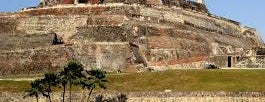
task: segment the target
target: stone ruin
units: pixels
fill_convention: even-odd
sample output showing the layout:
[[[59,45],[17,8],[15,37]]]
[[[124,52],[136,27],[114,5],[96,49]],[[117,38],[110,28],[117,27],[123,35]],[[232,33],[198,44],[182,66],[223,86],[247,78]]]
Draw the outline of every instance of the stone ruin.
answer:
[[[0,16],[0,76],[19,75],[27,76],[50,72],[54,72],[60,70],[67,60],[74,58],[80,61],[87,69],[94,68],[99,68],[107,71],[128,72],[137,72],[155,70],[203,68],[208,64],[213,64],[221,68],[233,67],[240,68],[264,68],[264,58],[265,47],[263,42],[255,29],[243,26],[238,22],[210,14],[204,4],[191,1],[181,0],[99,0],[42,0],[39,6],[32,8],[27,8],[15,13],[1,13]]]

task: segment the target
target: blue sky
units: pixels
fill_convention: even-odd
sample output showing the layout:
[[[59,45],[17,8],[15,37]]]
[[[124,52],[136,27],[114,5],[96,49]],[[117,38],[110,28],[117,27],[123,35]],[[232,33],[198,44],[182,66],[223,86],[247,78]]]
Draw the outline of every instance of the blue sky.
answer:
[[[246,25],[257,29],[262,35],[261,35],[265,40],[265,14],[264,12],[265,8],[264,3],[265,5],[265,0],[206,0],[205,2],[207,6],[211,13],[216,15],[224,17],[241,22],[244,25]],[[33,6],[38,5],[39,1],[40,0],[0,0],[0,12],[5,12],[16,11],[24,7],[29,7]]]
[[[264,13],[265,8],[264,3],[265,5],[265,0],[206,0],[206,4],[211,13],[213,13],[213,14],[227,18],[241,22],[244,25],[251,27],[256,28],[259,33],[260,33],[264,41],[265,39],[265,11]]]

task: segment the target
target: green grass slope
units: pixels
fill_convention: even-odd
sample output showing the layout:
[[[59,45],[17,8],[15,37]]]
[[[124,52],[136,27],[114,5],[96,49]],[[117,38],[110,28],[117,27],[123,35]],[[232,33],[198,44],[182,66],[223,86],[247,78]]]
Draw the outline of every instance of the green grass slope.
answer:
[[[179,91],[208,91],[215,92],[219,91],[236,92],[265,91],[265,70],[170,70],[162,72],[149,72],[133,74],[107,75],[109,81],[107,91],[119,91],[123,92],[134,91],[162,91],[166,90]],[[0,91],[2,92],[6,91],[11,92],[21,92],[26,89],[29,85],[29,81],[0,81]],[[74,88],[78,90],[81,88]]]
[[[133,74],[108,76],[110,82],[109,85],[109,90],[124,91],[162,91],[166,90],[179,91],[227,91],[231,92],[246,91],[265,91],[265,70],[170,70],[165,72],[145,73]]]

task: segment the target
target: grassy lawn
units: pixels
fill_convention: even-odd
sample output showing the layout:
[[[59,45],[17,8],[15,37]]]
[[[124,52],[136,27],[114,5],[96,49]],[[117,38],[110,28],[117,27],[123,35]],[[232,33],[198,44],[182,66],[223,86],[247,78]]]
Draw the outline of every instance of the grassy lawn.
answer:
[[[109,81],[108,86],[108,91],[124,91],[122,92],[131,91],[162,91],[166,90],[179,91],[224,91],[232,92],[251,91],[265,91],[265,70],[260,70],[255,70],[172,70],[161,72],[150,72],[130,74],[114,75],[108,75],[107,77]],[[0,92],[6,91],[13,92],[21,92],[30,86],[28,81],[0,81]],[[75,89],[80,89],[79,87]]]
[[[24,92],[26,89],[30,87],[30,81],[0,81],[0,92]]]

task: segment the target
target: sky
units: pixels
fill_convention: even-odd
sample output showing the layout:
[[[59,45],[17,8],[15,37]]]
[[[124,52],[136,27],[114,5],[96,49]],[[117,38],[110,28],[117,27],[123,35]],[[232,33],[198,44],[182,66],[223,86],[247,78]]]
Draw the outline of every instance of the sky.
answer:
[[[260,33],[264,41],[265,39],[265,0],[205,0],[205,2],[210,12],[215,15],[220,16],[237,21],[241,22],[242,25],[245,25],[254,28],[256,28],[259,33]],[[30,7],[38,5],[38,4],[40,0],[0,0],[0,12],[11,12],[19,10],[24,7]]]

